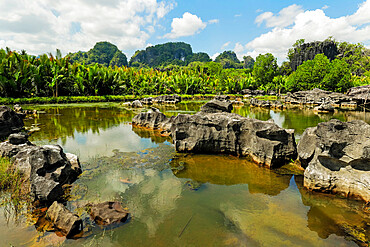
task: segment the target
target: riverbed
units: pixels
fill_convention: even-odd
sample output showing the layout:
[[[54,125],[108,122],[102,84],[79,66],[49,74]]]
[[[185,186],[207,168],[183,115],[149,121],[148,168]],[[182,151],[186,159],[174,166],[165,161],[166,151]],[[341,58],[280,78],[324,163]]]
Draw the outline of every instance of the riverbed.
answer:
[[[60,144],[65,151],[79,155],[83,172],[79,179],[74,183],[67,207],[82,217],[84,221],[84,234],[79,239],[66,239],[51,232],[38,231],[26,211],[18,217],[15,217],[5,204],[0,210],[0,246],[85,246],[358,246],[353,237],[354,233],[370,234],[370,216],[362,203],[342,198],[338,196],[312,193],[303,188],[303,176],[281,171],[273,171],[256,165],[245,159],[221,155],[177,155],[169,137],[161,137],[158,132],[135,128],[130,125],[131,120],[141,109],[134,110],[125,108],[117,103],[97,103],[92,104],[40,105],[23,107],[41,112],[35,116],[29,115],[25,120],[25,126],[36,131],[31,134],[30,141],[37,145]],[[370,114],[365,112],[346,111],[327,114],[318,114],[309,109],[272,110],[243,106],[234,108],[234,112],[243,116],[264,120],[273,119],[281,128],[294,129],[297,142],[307,127],[313,127],[320,123],[334,118],[344,121],[360,119],[370,124]],[[90,202],[102,202],[108,200],[119,200],[130,212],[130,220],[124,224],[102,228],[90,221],[83,207]],[[158,107],[169,117],[181,113],[192,114],[198,111],[203,102],[193,102]]]

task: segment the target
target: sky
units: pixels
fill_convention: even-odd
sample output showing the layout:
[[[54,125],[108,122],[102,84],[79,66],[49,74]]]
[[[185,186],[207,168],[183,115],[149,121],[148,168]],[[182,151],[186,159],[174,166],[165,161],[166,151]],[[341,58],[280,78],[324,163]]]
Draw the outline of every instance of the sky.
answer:
[[[309,41],[321,41],[331,36],[338,41],[346,41],[352,43],[362,43],[370,49],[370,0],[304,0],[204,0],[31,0],[0,0],[0,48],[8,47],[13,50],[26,50],[29,54],[38,55],[51,52],[55,53],[56,49],[60,49],[64,55],[70,52],[87,51],[100,41],[108,41],[114,44],[130,58],[136,50],[142,50],[149,46],[170,42],[182,41],[190,44],[195,52],[207,52],[213,59],[224,50],[234,50],[240,60],[247,55],[255,57],[261,54],[272,53],[280,63],[286,60],[287,52],[298,39]]]

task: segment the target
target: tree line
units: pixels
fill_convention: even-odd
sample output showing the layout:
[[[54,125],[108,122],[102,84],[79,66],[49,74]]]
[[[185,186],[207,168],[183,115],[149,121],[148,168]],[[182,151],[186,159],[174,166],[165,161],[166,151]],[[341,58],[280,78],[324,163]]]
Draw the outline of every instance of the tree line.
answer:
[[[225,61],[231,56],[235,65],[237,62],[231,52],[223,53],[218,61],[193,61],[184,66],[170,64],[160,69],[145,67],[129,67],[110,62],[102,63],[92,62],[88,64],[84,61],[74,60],[69,55],[63,57],[58,49],[56,55],[46,54],[37,57],[28,54],[24,51],[16,52],[9,49],[0,49],[0,97],[43,97],[76,96],[125,95],[168,94],[238,94],[244,89],[261,89],[266,91],[273,90],[282,93],[289,91],[306,90],[314,88],[340,92],[346,92],[350,87],[370,84],[370,64],[368,50],[359,44],[337,43],[341,50],[341,56],[331,61],[324,54],[317,54],[314,59],[305,61],[293,73],[288,61],[278,66],[276,57],[269,53],[259,55],[256,60],[244,59],[244,63],[250,67],[230,68],[225,67]],[[114,48],[111,52],[112,58],[118,57]]]

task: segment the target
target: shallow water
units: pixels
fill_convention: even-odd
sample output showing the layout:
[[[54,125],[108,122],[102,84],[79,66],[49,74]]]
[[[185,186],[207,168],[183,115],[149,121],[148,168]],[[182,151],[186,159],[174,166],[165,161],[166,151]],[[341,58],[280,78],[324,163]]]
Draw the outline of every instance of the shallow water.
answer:
[[[302,188],[302,176],[282,175],[251,163],[246,160],[230,156],[212,155],[181,155],[176,153],[170,140],[159,135],[155,132],[133,127],[129,124],[133,116],[139,112],[128,110],[114,103],[54,105],[28,106],[30,108],[46,112],[25,120],[26,127],[36,126],[41,129],[32,134],[30,140],[36,144],[60,144],[66,152],[71,152],[79,155],[84,173],[73,185],[71,199],[66,206],[83,217],[85,227],[83,237],[76,240],[67,240],[51,232],[38,232],[32,222],[29,215],[18,218],[18,223],[2,206],[0,216],[0,246],[52,246],[56,245],[69,246],[357,246],[356,242],[350,236],[353,232],[370,235],[370,215],[362,209],[364,204],[330,195],[313,194]],[[333,114],[316,115],[310,110],[297,110],[276,111],[245,107],[238,107],[233,111],[244,116],[266,120],[272,118],[281,127],[295,129],[295,135],[298,140],[306,127],[314,127],[320,122],[335,118],[345,121],[360,119],[369,122],[369,114],[361,112],[337,112]],[[131,217],[128,223],[106,228],[101,228],[90,221],[83,209],[84,205],[89,202],[101,202],[107,200],[119,200],[130,210]],[[193,113],[199,110],[202,102],[175,106],[159,107],[168,116],[180,113]],[[8,222],[4,216],[10,217]]]

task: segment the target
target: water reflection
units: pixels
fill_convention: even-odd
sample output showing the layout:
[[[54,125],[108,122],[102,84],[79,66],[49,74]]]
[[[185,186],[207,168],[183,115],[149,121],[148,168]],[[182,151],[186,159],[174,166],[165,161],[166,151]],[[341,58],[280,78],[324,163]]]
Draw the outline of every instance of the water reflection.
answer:
[[[38,143],[60,143],[67,152],[74,152],[80,156],[84,173],[73,187],[73,196],[67,207],[77,212],[87,203],[110,200],[118,200],[128,207],[132,214],[130,223],[120,227],[105,230],[90,224],[86,236],[77,240],[65,240],[48,233],[42,235],[36,232],[34,226],[6,224],[4,219],[0,217],[0,245],[7,245],[11,243],[17,246],[46,246],[52,243],[68,246],[94,245],[107,246],[318,246],[345,246],[356,245],[352,235],[359,234],[369,235],[369,214],[360,209],[363,205],[332,196],[318,196],[309,192],[302,188],[301,176],[280,175],[272,171],[257,166],[237,157],[210,155],[193,155],[175,156],[174,148],[167,138],[161,137],[158,133],[132,127],[128,124],[137,112],[121,108],[118,104],[105,104],[96,104],[57,106],[40,106],[38,110],[45,110],[46,114],[41,114],[36,118],[26,120],[26,125],[39,124],[41,130],[32,134],[32,141]],[[316,126],[320,122],[335,118],[347,121],[355,119],[369,120],[367,112],[338,112],[318,115],[309,110],[300,109],[277,111],[244,106],[235,108],[234,112],[244,116],[267,120],[271,118],[282,127],[295,129],[297,137],[304,132],[304,128]],[[167,116],[196,112],[204,102],[181,104],[169,107],[159,106]],[[186,226],[190,218],[190,224]]]
[[[187,178],[202,183],[209,183],[219,185],[248,184],[249,193],[261,193],[269,195],[278,195],[283,190],[287,189],[292,175],[280,175],[268,169],[264,169],[245,159],[231,156],[203,155],[178,155],[171,163],[172,168],[184,167],[180,169],[172,169],[176,177],[183,178]]]

